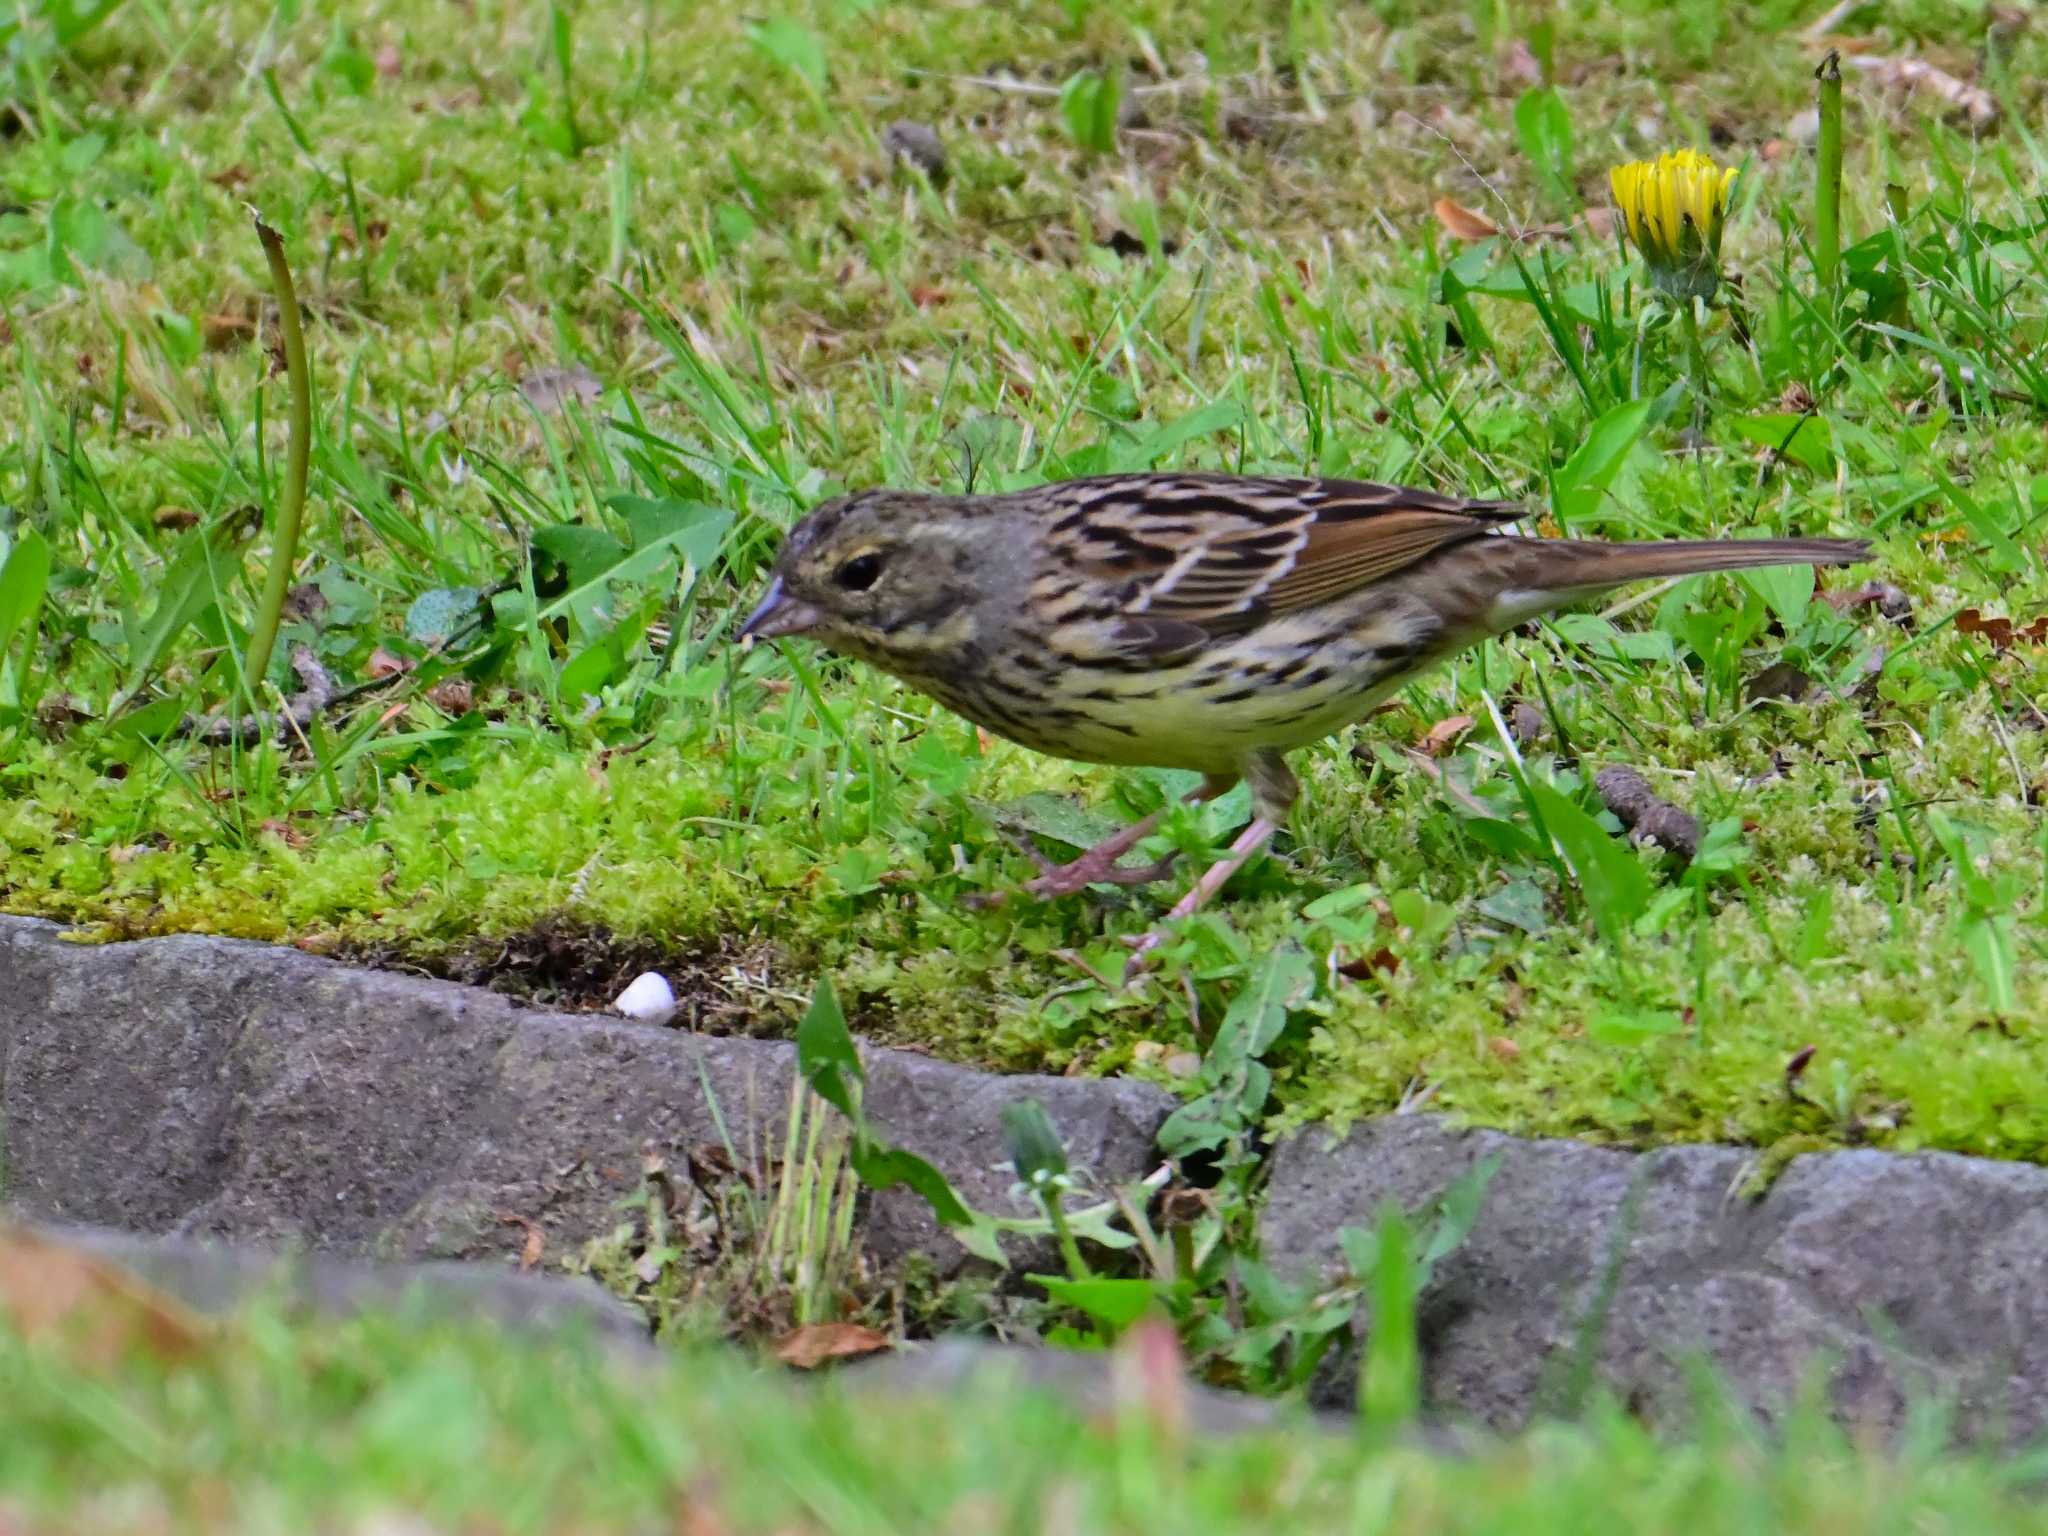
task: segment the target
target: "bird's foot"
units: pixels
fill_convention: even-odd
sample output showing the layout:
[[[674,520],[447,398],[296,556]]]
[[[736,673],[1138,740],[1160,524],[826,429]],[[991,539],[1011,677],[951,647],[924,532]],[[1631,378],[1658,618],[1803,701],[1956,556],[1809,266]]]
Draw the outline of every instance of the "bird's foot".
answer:
[[[1086,852],[1066,864],[1054,863],[1035,849],[1042,873],[1021,887],[1026,894],[1036,899],[1052,899],[1076,893],[1096,884],[1110,884],[1129,887],[1154,883],[1169,875],[1179,856],[1176,850],[1153,862],[1135,867],[1118,863],[1125,849],[1109,849],[1104,845]]]
[[[1278,822],[1261,815],[1248,824],[1224,856],[1211,866],[1171,910],[1162,923],[1141,937],[1131,941],[1133,952],[1126,964],[1123,979],[1127,986],[1149,966],[1151,954],[1169,937],[1168,926],[1192,914],[1208,902],[1238,870],[1270,839],[1277,828]]]

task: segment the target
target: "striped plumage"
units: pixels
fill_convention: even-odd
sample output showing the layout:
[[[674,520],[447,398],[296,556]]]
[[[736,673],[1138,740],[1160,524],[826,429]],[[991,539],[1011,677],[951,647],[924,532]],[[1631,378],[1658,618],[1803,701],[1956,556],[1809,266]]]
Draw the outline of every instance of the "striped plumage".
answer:
[[[1534,616],[1639,579],[1776,564],[1843,564],[1864,558],[1865,543],[1821,538],[1621,543],[1515,537],[1497,530],[1521,514],[1517,505],[1373,483],[1181,473],[1092,477],[994,496],[944,496],[875,489],[821,504],[790,532],[767,594],[741,633],[765,638],[807,632],[828,646],[884,669],[973,721],[1036,750],[1080,761],[1198,769],[1212,793],[1249,776],[1264,832],[1283,820],[1296,790],[1282,755],[1355,721],[1433,662]],[[1033,885],[1047,895],[1108,877],[1138,835],[1125,834]]]

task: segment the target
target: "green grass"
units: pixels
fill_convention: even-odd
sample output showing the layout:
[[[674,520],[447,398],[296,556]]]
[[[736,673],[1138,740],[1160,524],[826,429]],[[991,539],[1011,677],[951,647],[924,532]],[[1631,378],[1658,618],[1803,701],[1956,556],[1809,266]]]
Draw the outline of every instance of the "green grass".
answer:
[[[774,1029],[826,971],[867,1033],[1007,1068],[1162,1074],[1162,1057],[1202,1045],[1262,954],[1302,942],[1320,977],[1272,1054],[1281,1119],[1344,1118],[1414,1102],[1520,1132],[1796,1146],[1850,1141],[2048,1159],[2042,713],[2048,648],[1956,622],[1970,607],[2025,623],[2048,607],[2043,154],[2035,140],[2048,33],[1988,31],[1984,10],[1923,0],[1876,23],[1884,48],[1977,51],[2007,119],[1981,141],[1851,75],[1844,199],[1846,298],[1818,297],[1802,244],[1813,166],[1779,141],[1813,89],[1789,5],[1617,6],[1543,30],[1517,7],[1117,4],[974,8],[791,2],[751,22],[620,4],[354,7],[346,24],[292,7],[134,0],[65,54],[19,50],[0,279],[11,334],[0,532],[53,556],[39,632],[0,663],[0,905],[116,935],[195,929],[420,956],[564,915],[696,954],[753,954],[736,1000]],[[1910,632],[1775,581],[1697,580],[1483,647],[1299,763],[1307,793],[1288,844],[1244,874],[1136,992],[1104,984],[1162,897],[973,909],[1029,872],[997,821],[1076,827],[1075,809],[1143,811],[1175,781],[1036,759],[854,666],[726,643],[784,526],[825,493],[868,483],[958,487],[970,461],[982,488],[1149,463],[1369,475],[1527,495],[1574,534],[1863,533],[1917,615]],[[283,231],[309,319],[317,417],[302,579],[326,600],[288,620],[267,683],[288,683],[288,646],[312,644],[343,688],[372,679],[376,652],[424,663],[408,682],[357,697],[288,749],[207,749],[162,733],[184,711],[231,693],[265,568],[286,453],[267,276],[245,203]],[[1685,398],[1683,347],[1612,240],[1475,250],[1449,241],[1429,213],[1438,196],[1530,224],[1601,206],[1611,162],[1690,142],[1748,161],[1726,247],[1750,346],[1722,312],[1709,324],[1710,400]],[[1688,877],[1634,852],[1624,907],[1588,900],[1530,820],[1546,781],[1590,808],[1580,776],[1622,760],[1725,834]],[[889,163],[879,135],[898,116],[931,123],[951,152],[938,184]],[[1499,65],[1519,40],[1552,58],[1568,143],[1548,108]],[[1143,122],[1108,131],[1068,79],[1117,74]],[[1749,701],[1745,685],[1781,661],[1821,682],[1801,703]],[[1478,724],[1425,775],[1402,750],[1458,713]],[[1610,461],[1580,450],[1632,400],[1658,402]],[[1169,828],[1197,851],[1227,838],[1232,803]],[[1489,721],[1524,703],[1544,734],[1511,754]],[[1888,184],[1907,210],[1888,251],[1855,244],[1882,231]]]
[[[377,1317],[339,1325],[292,1324],[258,1309],[188,1362],[92,1370],[0,1327],[0,1378],[7,1381],[8,1434],[0,1437],[0,1517],[21,1532],[329,1531],[867,1533],[964,1530],[1469,1533],[1749,1533],[2029,1533],[2048,1529],[2025,1462],[1934,1455],[1935,1434],[1912,1434],[1896,1456],[1856,1446],[1811,1412],[1796,1412],[1770,1443],[1728,1416],[1712,1413],[1696,1441],[1664,1441],[1615,1410],[1453,1457],[1296,1430],[1188,1444],[1160,1428],[1139,1404],[1093,1424],[1056,1399],[997,1383],[940,1399],[879,1401],[830,1382],[797,1386],[718,1355],[673,1354],[647,1370],[622,1370],[590,1346],[533,1344],[476,1328],[421,1327]]]

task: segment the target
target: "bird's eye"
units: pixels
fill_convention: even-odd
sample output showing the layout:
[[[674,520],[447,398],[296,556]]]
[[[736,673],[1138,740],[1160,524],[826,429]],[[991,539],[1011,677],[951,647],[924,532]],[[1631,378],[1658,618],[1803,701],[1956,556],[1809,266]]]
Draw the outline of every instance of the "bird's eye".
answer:
[[[879,576],[882,566],[882,558],[879,553],[869,552],[854,557],[841,565],[835,574],[835,581],[843,589],[854,592],[865,591],[872,587]]]

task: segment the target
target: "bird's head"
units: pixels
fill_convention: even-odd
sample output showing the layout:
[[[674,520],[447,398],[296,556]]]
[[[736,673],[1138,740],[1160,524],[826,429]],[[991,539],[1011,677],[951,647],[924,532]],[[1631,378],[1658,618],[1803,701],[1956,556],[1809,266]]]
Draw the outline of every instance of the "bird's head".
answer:
[[[1007,561],[1008,521],[962,498],[876,489],[822,503],[793,527],[778,555],[767,592],[740,629],[740,637],[773,638],[807,633],[831,648],[895,671],[924,672],[921,662],[966,649],[975,640],[976,608]]]

